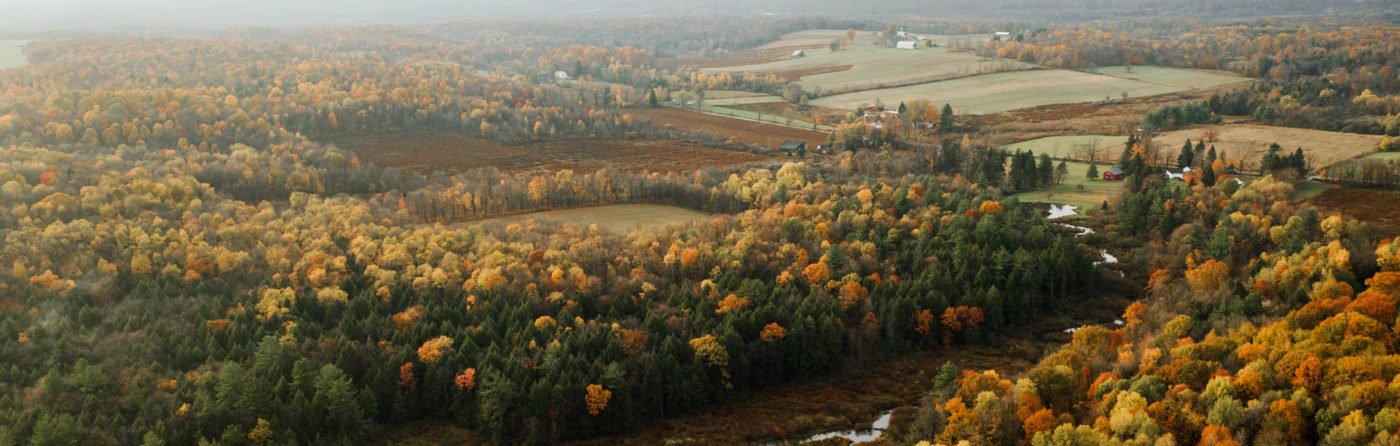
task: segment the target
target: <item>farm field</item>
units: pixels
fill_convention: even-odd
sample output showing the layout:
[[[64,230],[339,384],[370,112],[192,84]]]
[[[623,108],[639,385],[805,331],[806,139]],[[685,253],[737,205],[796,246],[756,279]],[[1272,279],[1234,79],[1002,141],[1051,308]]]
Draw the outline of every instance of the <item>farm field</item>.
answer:
[[[0,40],[0,70],[27,66],[29,62],[27,57],[23,51],[24,46],[30,41],[18,40]]]
[[[807,142],[810,147],[827,142],[828,134],[822,131],[804,129],[713,115],[686,109],[664,107],[662,108],[640,108],[628,110],[634,118],[646,120],[658,125],[670,125],[674,127],[709,132],[737,141],[773,148],[785,141],[793,140]]]
[[[766,95],[760,95],[740,97],[716,98],[712,98],[707,94],[704,105],[709,106],[726,106],[752,104],[776,102],[785,102],[781,97]]]
[[[1090,164],[1072,162],[1067,164],[1068,172],[1061,185],[1035,191],[1013,195],[1023,202],[1035,202],[1065,204],[1076,206],[1082,215],[1089,208],[1101,206],[1103,202],[1116,197],[1122,189],[1123,181],[1108,181],[1101,178],[1090,179],[1086,177]],[[1102,163],[1097,166],[1100,174],[1114,166]],[[1079,190],[1079,186],[1083,186],[1083,190]]]
[[[1159,144],[1167,154],[1174,156],[1188,137],[1194,142],[1204,137],[1207,130],[1216,130],[1219,134],[1217,142],[1212,143],[1218,151],[1224,151],[1231,160],[1244,157],[1246,169],[1256,168],[1260,157],[1265,153],[1271,143],[1278,143],[1290,154],[1296,149],[1301,147],[1315,170],[1339,162],[1363,156],[1376,150],[1381,140],[1381,136],[1248,124],[1234,124],[1219,126],[1201,127],[1170,132],[1156,136],[1153,141]],[[1115,158],[1120,148],[1111,152]]]
[[[1096,69],[1094,73],[1121,78],[1130,79],[1188,90],[1213,88],[1226,85],[1250,83],[1250,78],[1243,77],[1224,71],[1146,66],[1109,66]]]
[[[1101,153],[1110,148],[1121,148],[1127,141],[1127,136],[1095,135],[1067,135],[1044,137],[1002,146],[1009,151],[1030,151],[1036,154],[1046,154],[1058,158],[1064,158],[1081,159],[1087,155],[1086,150],[1092,148]],[[1105,157],[1100,160],[1111,160]]]
[[[775,96],[767,95],[760,93],[736,90],[710,90],[706,92],[706,101],[714,100],[742,98],[759,97],[771,97],[776,98]]]
[[[1292,198],[1299,201],[1309,201],[1326,191],[1341,187],[1335,184],[1311,180],[1299,182],[1295,186],[1295,192]]]
[[[651,230],[671,225],[705,221],[712,219],[714,215],[694,210],[673,206],[646,204],[624,204],[549,211],[493,218],[462,223],[468,225],[492,222],[497,222],[509,224],[522,223],[530,219],[545,220],[555,220],[573,225],[585,226],[596,224],[601,228],[617,233],[628,233],[635,229]]]
[[[1100,101],[1107,97],[1118,99],[1125,92],[1131,97],[1149,96],[1184,91],[1191,88],[1106,75],[1066,70],[1035,70],[997,73],[959,78],[945,81],[828,96],[812,101],[813,105],[850,109],[865,104],[873,104],[877,98],[888,104],[924,98],[939,103],[950,103],[958,113],[984,114],[1054,104]],[[1239,82],[1245,79],[1195,70],[1157,68],[1145,71],[1154,72],[1154,79],[1172,79],[1178,83],[1189,83],[1204,88]]]
[[[888,104],[927,98],[937,103],[949,103],[960,114],[984,114],[1051,104],[1099,101],[1107,97],[1117,98],[1125,91],[1131,96],[1147,96],[1174,92],[1182,89],[1139,81],[1067,70],[1035,70],[981,75],[902,87],[872,90],[823,97],[810,102],[814,105],[845,109],[874,104],[878,99]]]
[[[364,162],[426,173],[439,170],[457,172],[487,167],[494,167],[508,173],[552,171],[568,169],[583,173],[608,168],[625,171],[684,171],[703,166],[733,166],[775,158],[747,152],[723,150],[692,143],[655,140],[569,140],[534,143],[518,146],[505,145],[449,132],[414,132],[329,140],[325,141],[356,154]]]
[[[1011,60],[991,60],[970,53],[952,52],[944,48],[897,49],[871,46],[853,46],[844,51],[833,51],[823,48],[809,51],[806,57],[792,58],[754,65],[706,69],[710,73],[727,72],[751,72],[772,73],[796,82],[808,91],[820,90],[824,92],[848,92],[942,80],[988,71],[1000,64],[1009,69],[1029,69],[1037,66]]]
[[[1365,156],[1361,159],[1373,160],[1392,161],[1400,161],[1400,152],[1376,152]]]

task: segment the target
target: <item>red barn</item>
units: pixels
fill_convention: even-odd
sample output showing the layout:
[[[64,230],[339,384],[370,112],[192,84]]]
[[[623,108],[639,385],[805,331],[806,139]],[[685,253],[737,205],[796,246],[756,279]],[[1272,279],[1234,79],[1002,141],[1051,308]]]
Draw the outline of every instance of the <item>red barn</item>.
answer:
[[[1102,178],[1105,180],[1123,180],[1125,176],[1125,172],[1121,168],[1115,167],[1103,173]]]

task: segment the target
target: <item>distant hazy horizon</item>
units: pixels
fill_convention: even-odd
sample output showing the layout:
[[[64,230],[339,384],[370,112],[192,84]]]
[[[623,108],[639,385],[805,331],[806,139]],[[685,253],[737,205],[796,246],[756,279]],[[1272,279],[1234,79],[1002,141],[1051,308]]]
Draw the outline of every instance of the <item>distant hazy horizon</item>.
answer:
[[[621,16],[706,13],[713,14],[762,14],[769,11],[748,7],[763,1],[729,0],[717,2],[690,3],[669,1],[613,0],[572,1],[556,0],[401,0],[392,2],[357,0],[204,0],[193,2],[178,0],[20,0],[17,4],[3,5],[0,16],[0,31],[80,30],[113,30],[154,27],[169,28],[223,28],[243,26],[291,27],[382,24],[407,25],[465,20]]]
[[[1176,14],[1206,17],[1248,16],[1297,13],[1346,14],[1363,10],[1396,16],[1395,0],[888,0],[867,4],[856,4],[843,0],[356,0],[7,0],[0,7],[0,35],[53,30],[118,31],[157,29],[213,31],[234,27],[307,27],[373,25],[411,25],[468,20],[611,17],[659,15],[736,15],[759,16],[818,15],[853,18],[892,17],[902,15],[974,15],[1067,20]]]

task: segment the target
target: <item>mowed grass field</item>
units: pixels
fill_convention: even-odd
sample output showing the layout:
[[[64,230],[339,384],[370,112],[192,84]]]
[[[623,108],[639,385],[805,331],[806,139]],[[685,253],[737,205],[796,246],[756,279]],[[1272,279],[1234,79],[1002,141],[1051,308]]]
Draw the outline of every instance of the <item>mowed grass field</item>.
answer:
[[[1125,92],[1131,97],[1151,96],[1188,90],[1189,88],[1107,75],[1065,70],[1031,70],[988,74],[894,88],[878,89],[823,97],[810,102],[814,105],[843,109],[851,109],[863,105],[873,105],[877,99],[887,104],[926,98],[936,103],[950,103],[958,113],[985,114],[1052,104],[1091,102],[1111,98],[1118,99]],[[1239,78],[1232,78],[1198,70],[1159,68],[1156,78],[1178,77],[1177,84],[1191,83],[1203,88],[1223,82],[1240,82]],[[1196,80],[1186,80],[1191,76],[1197,76]]]
[[[1313,169],[1319,169],[1335,163],[1367,155],[1377,149],[1381,140],[1381,136],[1248,124],[1234,124],[1219,126],[1201,127],[1170,132],[1159,135],[1152,140],[1161,146],[1166,153],[1173,157],[1188,138],[1194,143],[1204,137],[1207,130],[1219,131],[1219,140],[1213,143],[1218,152],[1224,151],[1231,161],[1244,156],[1247,169],[1257,168],[1258,162],[1271,143],[1279,143],[1288,155],[1298,148],[1302,148],[1306,157],[1311,158]],[[1116,156],[1121,147],[1112,152]]]
[[[14,40],[0,40],[0,69],[17,68],[27,66],[30,62],[22,50],[30,41]]]
[[[719,149],[692,143],[658,140],[564,140],[515,145],[506,145],[449,132],[415,131],[321,141],[333,144],[358,156],[362,162],[426,173],[437,171],[458,172],[489,167],[494,167],[506,173],[543,172],[570,170],[580,173],[589,173],[606,168],[635,172],[663,172],[688,171],[707,166],[725,167],[778,159],[774,157],[747,152]]]
[[[1127,141],[1127,136],[1096,135],[1066,135],[1062,136],[1051,136],[1029,140],[1003,146],[1007,151],[1030,151],[1036,154],[1047,154],[1053,157],[1060,158],[1082,159],[1087,156],[1088,150],[1094,150],[1101,153],[1110,148],[1120,149]],[[1116,159],[1105,159],[1101,161],[1115,161]]]
[[[1010,69],[1029,69],[1037,66],[1008,59],[994,60],[967,53],[949,51],[945,48],[896,49],[857,44],[843,51],[831,51],[826,48],[808,50],[806,57],[796,58],[785,57],[777,61],[754,65],[706,69],[709,73],[730,72],[748,72],[771,73],[796,81],[807,91],[848,92],[943,80],[990,71],[999,64]]]
[[[1086,177],[1090,165],[1086,163],[1067,162],[1068,173],[1061,184],[1042,190],[1022,193],[1013,195],[1023,202],[1034,202],[1064,204],[1075,206],[1081,215],[1091,208],[1099,207],[1105,201],[1109,201],[1116,197],[1122,189],[1123,181],[1110,181],[1101,179],[1102,172],[1112,168],[1111,164],[1099,164],[1098,169],[1100,176],[1092,180]],[[1083,185],[1083,191],[1078,187]]]
[[[578,226],[587,226],[595,224],[601,229],[624,234],[637,229],[652,230],[672,225],[706,221],[713,219],[714,215],[694,210],[673,206],[646,204],[624,204],[549,211],[479,220],[465,223],[467,225],[492,222],[511,224],[523,223],[530,219],[558,221]]]
[[[1371,160],[1392,161],[1400,161],[1400,152],[1376,152],[1365,156],[1363,159]]]
[[[1109,66],[1096,69],[1094,73],[1180,88],[1185,90],[1213,88],[1226,85],[1251,83],[1251,79],[1222,71],[1146,66]]]

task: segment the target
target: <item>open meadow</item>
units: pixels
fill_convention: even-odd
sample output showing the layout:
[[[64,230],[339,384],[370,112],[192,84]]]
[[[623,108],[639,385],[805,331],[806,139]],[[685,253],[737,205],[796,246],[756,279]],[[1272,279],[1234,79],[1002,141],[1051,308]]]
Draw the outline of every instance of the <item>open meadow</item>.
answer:
[[[878,89],[823,97],[810,102],[814,105],[850,110],[863,105],[872,105],[879,101],[889,104],[926,98],[936,103],[949,103],[958,113],[983,114],[1050,104],[1099,101],[1107,97],[1118,98],[1125,91],[1131,96],[1154,95],[1179,91],[1178,88],[1132,80],[1068,70],[1034,70],[988,74],[894,88]]]
[[[653,140],[600,140],[588,139],[551,141],[518,145],[506,145],[448,132],[416,131],[350,138],[338,138],[326,141],[355,154],[364,162],[425,173],[436,171],[458,172],[487,167],[493,167],[508,173],[556,171],[567,169],[582,173],[592,172],[605,168],[635,172],[660,171],[664,172],[692,170],[702,166],[734,166],[776,158],[748,152],[719,149],[688,142]]]
[[[25,40],[0,40],[0,70],[6,69],[23,67],[29,64],[29,60],[24,52],[24,47],[30,42]]]
[[[1036,154],[1046,154],[1056,158],[1085,159],[1090,149],[1102,154],[1105,149],[1112,148],[1119,150],[1126,142],[1128,138],[1124,136],[1098,135],[1064,135],[1039,138],[1007,145],[1002,148],[1011,151],[1030,151]],[[1101,158],[1100,161],[1113,161],[1106,158]]]
[[[493,222],[509,224],[519,224],[531,219],[540,220],[553,220],[577,226],[586,226],[597,224],[599,228],[617,233],[624,234],[636,229],[651,230],[671,225],[705,221],[715,217],[711,214],[681,207],[649,204],[622,204],[548,211],[492,218],[463,223],[463,225],[471,225]]]

